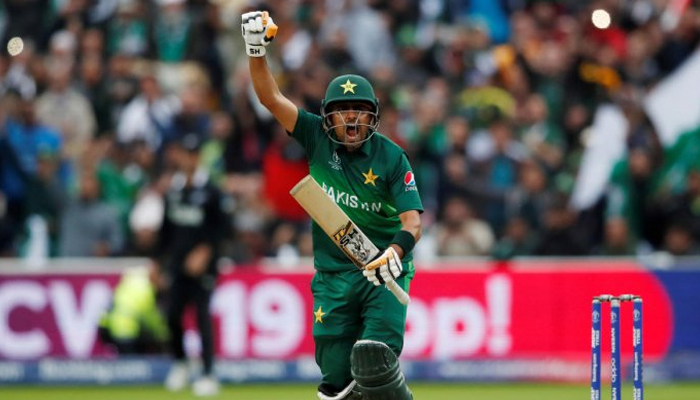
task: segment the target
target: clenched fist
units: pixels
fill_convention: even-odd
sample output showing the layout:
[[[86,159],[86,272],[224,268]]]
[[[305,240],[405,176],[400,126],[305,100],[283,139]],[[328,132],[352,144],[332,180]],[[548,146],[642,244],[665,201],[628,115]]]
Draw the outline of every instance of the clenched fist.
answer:
[[[401,275],[403,268],[401,261],[396,251],[393,247],[389,247],[378,257],[366,265],[363,274],[368,280],[376,286],[392,281],[399,277]]]
[[[251,57],[263,57],[266,53],[265,47],[274,39],[278,29],[273,20],[269,15],[267,11],[255,11],[242,14],[242,21],[241,25],[242,31],[242,35],[246,44],[246,53]]]

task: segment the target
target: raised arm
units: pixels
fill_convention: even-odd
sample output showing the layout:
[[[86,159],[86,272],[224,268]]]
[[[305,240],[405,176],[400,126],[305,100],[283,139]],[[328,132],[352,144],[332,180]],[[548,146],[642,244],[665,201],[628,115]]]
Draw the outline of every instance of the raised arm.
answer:
[[[274,39],[278,28],[266,11],[254,11],[242,15],[242,34],[246,44],[246,51],[249,57],[249,69],[255,92],[261,102],[273,115],[278,122],[290,133],[296,125],[298,114],[298,107],[282,94],[268,66],[265,56],[266,52],[265,47]]]

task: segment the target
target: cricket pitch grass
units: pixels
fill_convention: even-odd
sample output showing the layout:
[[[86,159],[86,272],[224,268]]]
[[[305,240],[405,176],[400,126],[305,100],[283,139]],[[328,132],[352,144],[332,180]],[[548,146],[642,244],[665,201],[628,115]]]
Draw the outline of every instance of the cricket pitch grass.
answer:
[[[590,390],[587,385],[573,384],[524,383],[467,384],[414,382],[410,384],[416,400],[563,400],[590,399]],[[197,398],[189,391],[174,393],[168,392],[160,386],[88,386],[84,387],[70,386],[0,386],[0,399],[8,400],[180,400]],[[307,384],[288,384],[246,385],[224,384],[220,393],[211,399],[250,400],[316,400],[315,386]],[[700,382],[683,382],[677,383],[645,385],[645,396],[646,400],[700,400]],[[623,397],[631,398],[631,386],[625,385]],[[603,400],[610,396],[609,387],[605,385],[602,395]]]

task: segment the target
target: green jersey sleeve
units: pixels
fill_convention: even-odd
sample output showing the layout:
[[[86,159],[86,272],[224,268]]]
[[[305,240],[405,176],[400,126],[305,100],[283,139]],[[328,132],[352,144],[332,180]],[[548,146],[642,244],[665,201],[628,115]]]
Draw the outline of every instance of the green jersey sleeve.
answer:
[[[400,214],[406,211],[412,210],[416,210],[422,213],[423,209],[422,204],[415,180],[415,176],[405,153],[401,153],[399,160],[394,165],[395,167],[389,177],[389,188],[394,198],[397,214]]]
[[[314,154],[315,149],[315,145],[318,141],[320,135],[325,135],[322,128],[322,120],[321,116],[314,114],[300,108],[296,124],[293,131],[289,134],[294,138],[305,148],[307,156]]]

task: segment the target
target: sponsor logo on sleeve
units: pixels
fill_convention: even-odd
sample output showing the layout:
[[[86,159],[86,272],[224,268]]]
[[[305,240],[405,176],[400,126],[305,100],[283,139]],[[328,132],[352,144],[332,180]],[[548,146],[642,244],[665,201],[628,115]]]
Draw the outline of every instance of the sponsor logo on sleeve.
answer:
[[[412,171],[407,171],[404,177],[404,178],[405,191],[417,191],[416,183],[415,181],[415,177]]]

